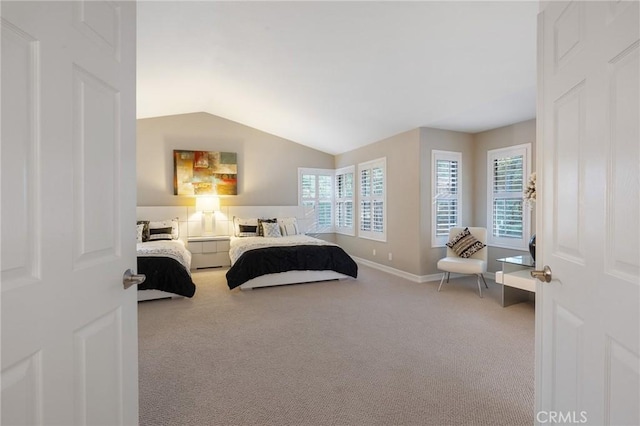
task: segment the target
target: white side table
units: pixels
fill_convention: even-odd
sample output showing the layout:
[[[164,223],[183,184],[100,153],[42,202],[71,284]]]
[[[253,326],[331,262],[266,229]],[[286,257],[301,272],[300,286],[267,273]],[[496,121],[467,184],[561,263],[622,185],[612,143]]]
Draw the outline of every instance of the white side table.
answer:
[[[188,249],[192,254],[191,269],[222,267],[230,266],[229,249],[230,240],[229,236],[205,236],[201,237],[188,237]]]
[[[505,307],[517,303],[529,300],[531,293],[535,293],[536,281],[531,277],[530,272],[535,267],[535,263],[532,257],[527,255],[497,259],[502,265],[502,271],[497,271],[495,275],[495,282],[502,285],[502,306]]]

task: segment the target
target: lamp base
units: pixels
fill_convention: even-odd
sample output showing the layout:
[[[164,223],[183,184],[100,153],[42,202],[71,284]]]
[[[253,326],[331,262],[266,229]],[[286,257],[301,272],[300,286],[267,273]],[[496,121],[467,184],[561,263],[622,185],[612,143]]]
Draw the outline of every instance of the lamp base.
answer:
[[[203,236],[215,236],[215,218],[213,212],[203,212],[202,217],[202,222]]]

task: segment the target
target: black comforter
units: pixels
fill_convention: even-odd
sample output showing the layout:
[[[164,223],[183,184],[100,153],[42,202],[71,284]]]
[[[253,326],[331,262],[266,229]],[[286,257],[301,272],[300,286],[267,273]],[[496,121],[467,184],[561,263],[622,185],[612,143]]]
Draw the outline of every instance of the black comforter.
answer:
[[[330,245],[298,245],[294,246],[280,246],[261,248],[250,250],[244,253],[229,270],[226,275],[229,288],[232,289],[241,285],[247,281],[262,275],[298,270],[302,271],[307,270],[330,270],[356,278],[358,270],[357,265],[349,255],[341,247]]]
[[[146,281],[137,287],[140,290],[156,289],[188,297],[192,297],[195,293],[196,286],[193,282],[189,273],[177,260],[167,257],[161,257],[150,256],[146,257],[137,257],[137,270],[139,274],[146,274]]]

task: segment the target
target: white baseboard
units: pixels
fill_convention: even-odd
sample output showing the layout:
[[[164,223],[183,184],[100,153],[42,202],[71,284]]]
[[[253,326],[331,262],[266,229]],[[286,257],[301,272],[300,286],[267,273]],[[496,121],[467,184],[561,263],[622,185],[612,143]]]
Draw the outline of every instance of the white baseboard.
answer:
[[[397,276],[416,282],[420,282],[420,276],[413,274],[394,268],[374,262],[362,258],[351,256],[356,262],[369,267],[389,273],[393,275]]]
[[[357,257],[351,256],[357,263],[397,276],[407,279],[414,282],[420,283],[436,281],[440,281],[442,277],[442,273],[426,275],[417,275],[388,266]],[[484,273],[485,278],[495,280],[495,273],[491,272]],[[463,274],[452,273],[450,278],[456,278],[466,276]]]

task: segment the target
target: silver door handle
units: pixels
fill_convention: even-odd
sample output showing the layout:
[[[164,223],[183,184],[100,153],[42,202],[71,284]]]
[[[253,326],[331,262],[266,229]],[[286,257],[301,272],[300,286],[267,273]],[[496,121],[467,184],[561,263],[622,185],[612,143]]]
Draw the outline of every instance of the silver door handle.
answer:
[[[138,285],[141,284],[145,281],[146,277],[144,274],[133,274],[133,270],[129,269],[124,272],[123,278],[123,285],[125,290],[129,288],[134,285]]]
[[[552,272],[549,266],[545,265],[542,271],[538,270],[531,271],[531,277],[535,278],[543,282],[550,282],[552,278]]]

